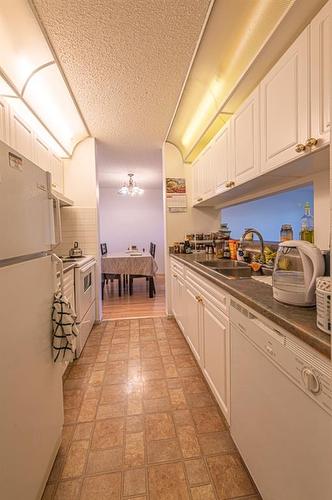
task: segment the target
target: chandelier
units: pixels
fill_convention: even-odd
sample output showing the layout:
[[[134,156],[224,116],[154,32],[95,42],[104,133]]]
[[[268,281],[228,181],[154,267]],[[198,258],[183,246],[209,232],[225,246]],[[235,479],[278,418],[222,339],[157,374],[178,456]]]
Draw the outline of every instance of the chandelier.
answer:
[[[134,175],[133,173],[129,173],[128,175],[129,177],[129,181],[125,182],[121,188],[118,192],[118,194],[123,195],[134,196],[141,195],[145,192],[144,191],[143,189],[137,186],[133,179]]]

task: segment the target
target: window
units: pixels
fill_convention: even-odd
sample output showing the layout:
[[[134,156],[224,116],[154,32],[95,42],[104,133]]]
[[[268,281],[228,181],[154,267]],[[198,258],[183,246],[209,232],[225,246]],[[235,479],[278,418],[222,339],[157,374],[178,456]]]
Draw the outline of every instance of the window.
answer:
[[[280,229],[283,224],[291,224],[293,228],[294,239],[299,239],[300,220],[304,212],[304,206],[305,202],[309,202],[313,213],[314,194],[313,185],[312,184],[294,189],[255,200],[228,207],[221,210],[221,221],[228,224],[231,231],[231,238],[239,239],[243,233],[244,229],[249,227],[253,227],[259,230],[262,234],[265,241],[279,241],[280,237]]]

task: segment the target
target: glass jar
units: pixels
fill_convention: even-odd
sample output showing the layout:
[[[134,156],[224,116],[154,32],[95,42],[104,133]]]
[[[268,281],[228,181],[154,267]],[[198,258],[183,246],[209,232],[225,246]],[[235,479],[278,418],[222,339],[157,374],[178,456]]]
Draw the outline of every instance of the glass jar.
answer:
[[[292,225],[288,224],[284,224],[281,226],[280,235],[280,242],[293,240],[293,230]]]

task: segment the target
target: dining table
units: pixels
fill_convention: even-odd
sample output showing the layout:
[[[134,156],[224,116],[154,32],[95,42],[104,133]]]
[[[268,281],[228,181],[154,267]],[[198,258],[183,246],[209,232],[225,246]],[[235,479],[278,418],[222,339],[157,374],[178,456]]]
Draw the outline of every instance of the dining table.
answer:
[[[157,264],[153,256],[147,253],[123,252],[112,253],[101,256],[101,272],[104,274],[118,274],[127,276],[136,275],[146,276],[152,278],[154,277],[158,269]],[[153,280],[149,279],[149,296],[153,298]]]

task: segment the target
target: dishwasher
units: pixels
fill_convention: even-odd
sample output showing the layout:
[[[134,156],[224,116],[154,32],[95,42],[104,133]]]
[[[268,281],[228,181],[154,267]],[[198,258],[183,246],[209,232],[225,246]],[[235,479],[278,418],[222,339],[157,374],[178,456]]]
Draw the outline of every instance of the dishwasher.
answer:
[[[332,500],[332,425],[331,392],[331,364],[301,343],[272,323],[232,299],[230,311],[231,329],[231,434],[264,500]]]

